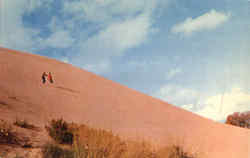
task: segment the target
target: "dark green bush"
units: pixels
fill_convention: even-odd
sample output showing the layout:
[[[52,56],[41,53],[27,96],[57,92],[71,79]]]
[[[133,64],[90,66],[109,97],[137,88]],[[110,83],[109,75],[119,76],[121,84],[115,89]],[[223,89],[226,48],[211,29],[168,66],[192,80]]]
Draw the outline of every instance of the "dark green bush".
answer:
[[[54,119],[50,121],[49,126],[47,126],[45,127],[51,137],[57,142],[61,144],[73,144],[73,129],[69,127],[69,124],[65,121],[62,119],[54,120]]]

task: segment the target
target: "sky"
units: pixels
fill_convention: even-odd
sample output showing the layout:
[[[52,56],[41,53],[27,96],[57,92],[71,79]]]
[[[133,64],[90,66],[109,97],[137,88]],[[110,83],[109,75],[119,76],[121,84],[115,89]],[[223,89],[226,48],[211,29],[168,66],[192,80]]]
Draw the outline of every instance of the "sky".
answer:
[[[227,115],[237,112],[250,111],[250,106],[250,52],[250,0],[205,0],[201,1],[195,0],[79,0],[66,0],[62,1],[44,0],[0,0],[0,46],[53,58],[87,70],[146,94],[163,100],[169,103],[210,119],[221,122],[225,120]]]

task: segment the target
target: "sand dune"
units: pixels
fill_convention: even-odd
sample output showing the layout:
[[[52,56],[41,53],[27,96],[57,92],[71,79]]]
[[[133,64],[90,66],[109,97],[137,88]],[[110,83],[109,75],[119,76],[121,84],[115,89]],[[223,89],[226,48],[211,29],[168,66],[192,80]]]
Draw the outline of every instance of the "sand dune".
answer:
[[[85,123],[93,127],[109,129],[126,138],[136,139],[141,138],[151,141],[157,145],[168,145],[173,141],[185,144],[189,147],[192,147],[204,155],[203,157],[216,158],[250,158],[250,134],[249,130],[239,128],[215,122],[179,108],[162,101],[146,95],[94,74],[67,64],[48,58],[3,48],[0,48],[0,76],[1,80],[0,85],[0,118],[13,120],[17,117],[25,118],[30,120],[34,123],[43,126],[46,122],[52,118],[63,117],[64,119],[78,123]],[[41,76],[43,71],[52,72],[55,82],[54,84],[41,84]]]

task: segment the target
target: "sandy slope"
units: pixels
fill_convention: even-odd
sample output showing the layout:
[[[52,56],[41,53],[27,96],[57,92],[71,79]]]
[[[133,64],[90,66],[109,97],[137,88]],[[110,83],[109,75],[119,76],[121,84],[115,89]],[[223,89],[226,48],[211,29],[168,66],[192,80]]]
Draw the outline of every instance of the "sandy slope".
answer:
[[[0,85],[0,118],[13,120],[17,117],[25,118],[38,125],[43,126],[49,119],[57,117],[62,117],[67,120],[79,123],[86,123],[94,127],[110,129],[124,137],[131,138],[142,138],[150,140],[156,144],[165,145],[174,140],[180,143],[187,144],[202,153],[204,157],[215,158],[250,158],[250,133],[248,130],[217,123],[176,107],[167,103],[143,94],[111,81],[67,64],[43,57],[38,56],[7,49],[0,48],[0,76],[1,80]],[[55,81],[54,85],[47,83],[44,86],[41,82],[41,73],[51,71]],[[4,107],[1,102],[6,104]]]

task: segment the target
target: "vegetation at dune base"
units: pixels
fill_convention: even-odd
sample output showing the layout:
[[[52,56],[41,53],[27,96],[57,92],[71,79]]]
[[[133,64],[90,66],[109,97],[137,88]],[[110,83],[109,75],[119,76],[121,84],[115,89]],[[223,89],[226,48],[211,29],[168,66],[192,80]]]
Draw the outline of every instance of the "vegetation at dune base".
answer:
[[[226,124],[228,124],[244,128],[246,128],[250,129],[250,111],[246,112],[241,112],[243,113],[236,112],[228,116],[226,120]]]
[[[20,119],[16,118],[16,120],[13,124],[19,127],[29,129],[33,129],[37,128],[33,125],[29,123],[27,123],[29,122],[24,119]]]
[[[180,145],[175,145],[156,150],[149,143],[145,142],[139,142],[126,140],[122,140],[119,136],[115,135],[110,131],[99,129],[91,128],[85,125],[77,125],[72,123],[70,124],[61,119],[50,121],[46,128],[50,136],[54,139],[56,143],[48,143],[42,147],[43,158],[195,158],[195,156],[188,153],[184,151]]]
[[[5,121],[4,120],[0,120],[0,144],[19,144],[18,138],[17,137],[15,133],[12,129],[12,126]]]
[[[42,149],[43,157],[46,158],[74,158],[74,151],[71,149],[65,149],[60,146],[56,144],[48,143],[49,144],[45,144]]]
[[[45,127],[49,134],[57,143],[64,144],[70,144],[70,146],[73,142],[74,130],[75,129],[69,126],[71,125],[62,119],[54,120],[55,119],[51,120],[48,126],[45,126]]]

